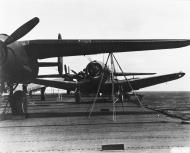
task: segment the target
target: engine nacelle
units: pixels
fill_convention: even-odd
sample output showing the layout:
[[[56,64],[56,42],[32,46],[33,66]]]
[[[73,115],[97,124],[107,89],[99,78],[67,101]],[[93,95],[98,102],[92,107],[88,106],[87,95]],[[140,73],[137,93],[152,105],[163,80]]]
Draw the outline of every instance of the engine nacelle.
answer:
[[[38,72],[38,70],[37,59],[33,58],[29,58],[24,46],[22,43],[23,42],[15,42],[5,47],[5,49],[7,55],[5,57],[3,53],[4,51],[4,50],[0,50],[1,52],[1,59],[3,59],[3,62],[1,62],[0,67],[0,79],[3,83],[5,81],[7,82],[12,81],[10,82],[15,82],[20,83],[24,82],[24,83],[29,81],[33,79],[37,76]],[[0,34],[0,41],[4,42],[3,41],[9,36],[1,34]]]

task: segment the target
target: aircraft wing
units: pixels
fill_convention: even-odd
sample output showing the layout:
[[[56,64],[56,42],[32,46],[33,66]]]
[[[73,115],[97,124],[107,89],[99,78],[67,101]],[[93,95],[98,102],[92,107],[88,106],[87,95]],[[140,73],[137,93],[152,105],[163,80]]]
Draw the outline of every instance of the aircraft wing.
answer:
[[[132,91],[132,89],[135,90],[139,90],[139,89],[155,85],[166,82],[178,79],[184,76],[186,74],[182,72],[178,72],[180,73],[176,73],[164,75],[150,77],[138,79],[124,80],[119,80],[115,81],[115,87],[118,88],[118,86],[122,86],[125,91],[128,92]],[[105,89],[110,89],[112,85],[112,83],[111,82],[107,82],[105,85]]]
[[[77,86],[77,83],[74,81],[63,81],[56,79],[58,80],[52,80],[38,79],[34,79],[32,82],[36,84],[38,84],[51,87],[63,89],[72,91],[76,91],[75,90]]]
[[[153,75],[157,73],[145,73],[133,72],[129,72],[125,73],[124,71],[124,73],[120,72],[114,72],[114,76],[129,76],[142,75]]]
[[[21,42],[24,46],[27,51],[28,55],[36,58],[41,59],[52,57],[68,56],[83,55],[97,54],[101,53],[120,52],[142,51],[148,50],[165,49],[184,47],[188,45],[190,45],[190,40],[184,39],[145,39],[139,40],[135,39],[133,40],[37,40],[23,41]]]

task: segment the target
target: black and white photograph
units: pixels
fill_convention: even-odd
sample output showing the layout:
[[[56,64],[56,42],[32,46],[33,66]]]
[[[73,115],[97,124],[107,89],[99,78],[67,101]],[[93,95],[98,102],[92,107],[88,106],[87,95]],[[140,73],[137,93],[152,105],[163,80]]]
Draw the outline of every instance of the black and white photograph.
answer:
[[[13,0],[0,0],[0,120],[0,153],[83,153],[114,152],[137,153],[190,153],[190,48],[190,0],[184,0]]]

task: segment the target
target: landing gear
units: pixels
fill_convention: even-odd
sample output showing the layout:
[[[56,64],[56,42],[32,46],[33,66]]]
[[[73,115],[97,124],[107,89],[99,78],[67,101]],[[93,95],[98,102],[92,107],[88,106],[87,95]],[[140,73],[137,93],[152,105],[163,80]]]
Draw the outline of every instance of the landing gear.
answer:
[[[45,92],[46,88],[44,87],[45,88],[41,88],[41,101],[45,101]]]
[[[8,102],[9,100],[11,110],[13,115],[23,115],[27,116],[27,96],[26,98],[27,87],[24,83],[23,87],[23,91],[20,90],[16,91],[13,95],[13,92],[16,88],[18,84],[15,85],[15,84],[10,83],[9,86],[9,95]]]
[[[124,91],[123,87],[119,85],[119,89],[117,94],[118,96],[119,101],[123,104],[125,99],[124,92]]]
[[[145,95],[137,94],[139,101],[142,101],[143,100],[143,96]]]
[[[124,96],[121,92],[121,95],[120,93],[118,97],[120,102],[123,103],[124,103]]]
[[[130,95],[128,93],[124,93],[124,98],[128,103],[131,99],[130,98]]]
[[[20,90],[18,92],[17,90],[14,94],[10,95],[9,99],[10,105],[12,112],[13,115],[27,115],[27,98],[25,92],[24,92]]]
[[[75,93],[75,99],[76,103],[80,103],[81,101],[81,95],[79,90],[78,89]]]
[[[71,91],[69,90],[67,90],[67,95],[70,95],[71,93]]]

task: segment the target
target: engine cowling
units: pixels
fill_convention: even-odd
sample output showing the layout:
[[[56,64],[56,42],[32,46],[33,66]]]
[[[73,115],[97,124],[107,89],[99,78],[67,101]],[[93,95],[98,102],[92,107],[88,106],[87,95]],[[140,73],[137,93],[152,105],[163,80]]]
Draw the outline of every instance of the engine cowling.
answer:
[[[99,78],[101,76],[102,72],[104,69],[105,65],[104,64],[97,61],[93,61],[89,63],[86,68],[86,72],[87,76],[89,76],[91,78]]]
[[[2,66],[5,62],[7,58],[7,52],[6,49],[8,48],[5,47],[3,42],[5,41],[8,36],[9,35],[4,34],[0,34],[0,66]]]
[[[7,46],[4,46],[4,39],[5,41],[7,37],[8,39],[8,35],[2,34],[0,34],[0,53],[1,51],[0,56],[0,81],[3,82],[19,82],[17,83],[27,82],[32,79],[33,79],[37,76],[38,72],[37,58],[30,58],[29,57],[22,42],[14,42]]]

